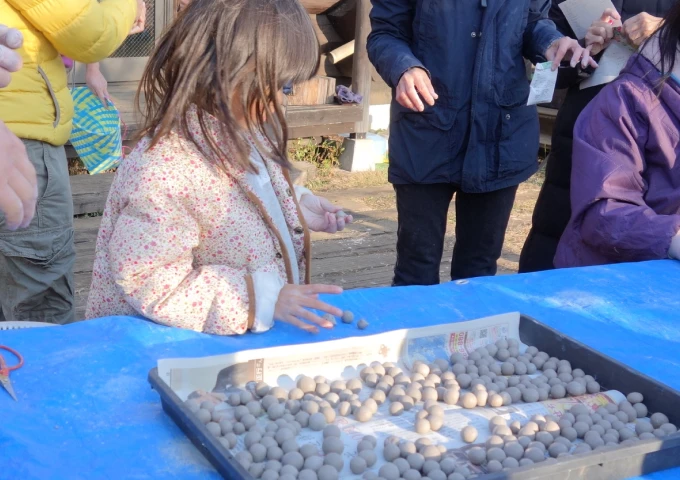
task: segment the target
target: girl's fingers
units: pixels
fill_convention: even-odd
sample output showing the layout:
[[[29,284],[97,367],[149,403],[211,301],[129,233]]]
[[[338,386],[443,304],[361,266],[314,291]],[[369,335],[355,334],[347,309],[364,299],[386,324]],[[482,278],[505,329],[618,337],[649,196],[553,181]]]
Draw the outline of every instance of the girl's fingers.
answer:
[[[328,212],[327,211],[325,215],[326,217],[326,221],[327,225],[326,232],[332,234],[336,233],[337,231],[337,222],[335,214]]]
[[[329,294],[340,294],[344,291],[341,287],[332,285],[318,284],[312,284],[304,286],[303,293],[306,295]]]
[[[306,323],[302,321],[294,316],[289,314],[281,321],[288,323],[296,327],[308,332],[313,333],[318,333],[318,327]]]
[[[337,317],[341,316],[343,312],[342,310],[338,308],[321,301],[313,297],[309,297],[300,302],[303,307],[312,309],[328,313]]]
[[[327,329],[333,328],[333,324],[310,311],[303,308],[300,308],[295,314],[296,317],[302,318],[312,323],[320,326]]]

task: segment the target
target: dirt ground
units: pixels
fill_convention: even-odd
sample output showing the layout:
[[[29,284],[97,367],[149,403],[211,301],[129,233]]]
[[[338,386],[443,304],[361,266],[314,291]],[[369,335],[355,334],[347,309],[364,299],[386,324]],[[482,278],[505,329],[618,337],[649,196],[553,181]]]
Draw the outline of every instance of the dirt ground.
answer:
[[[395,256],[397,217],[394,192],[387,182],[386,172],[349,173],[329,168],[307,184],[314,191],[321,192],[332,201],[355,215],[355,223],[338,235],[313,234],[313,281],[333,283],[350,288],[357,288],[390,285]],[[542,171],[520,186],[512,212],[505,240],[502,257],[499,261],[499,274],[517,273],[519,255],[531,225],[531,218],[535,202],[543,181]],[[452,207],[450,211],[444,253],[440,272],[441,282],[449,279],[450,258],[454,242],[455,214]]]

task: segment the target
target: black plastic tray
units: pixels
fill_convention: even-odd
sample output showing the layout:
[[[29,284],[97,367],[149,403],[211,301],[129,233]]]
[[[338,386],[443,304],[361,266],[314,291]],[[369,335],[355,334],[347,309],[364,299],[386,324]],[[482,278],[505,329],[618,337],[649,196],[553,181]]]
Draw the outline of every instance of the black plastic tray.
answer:
[[[628,478],[680,466],[680,432],[667,437],[642,441],[627,447],[617,446],[586,454],[567,457],[555,463],[547,462],[510,471],[478,476],[477,480],[534,480],[538,479],[555,480],[615,480]],[[642,393],[650,413],[661,412],[667,415],[671,423],[679,425],[680,415],[676,410],[680,403],[680,392],[673,389],[527,316],[521,315],[519,328],[520,340],[558,358],[568,360],[574,368],[581,368],[588,374],[596,378],[604,390],[616,390],[626,393],[633,391]],[[160,395],[163,408],[194,444],[226,480],[255,480],[188,409],[181,400],[158,375],[156,367],[149,373],[149,383]]]

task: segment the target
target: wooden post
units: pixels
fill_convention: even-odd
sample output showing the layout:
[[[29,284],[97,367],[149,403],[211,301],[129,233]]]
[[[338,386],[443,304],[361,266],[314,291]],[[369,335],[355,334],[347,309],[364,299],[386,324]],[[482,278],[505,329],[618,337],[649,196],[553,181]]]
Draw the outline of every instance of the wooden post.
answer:
[[[369,17],[371,6],[370,0],[357,0],[356,26],[355,41],[355,49],[353,58],[352,91],[363,96],[363,101],[361,105],[363,115],[361,121],[356,123],[356,133],[352,134],[350,138],[361,139],[365,138],[369,128],[369,115],[371,80],[371,65],[368,57],[367,48],[367,38],[371,28]]]

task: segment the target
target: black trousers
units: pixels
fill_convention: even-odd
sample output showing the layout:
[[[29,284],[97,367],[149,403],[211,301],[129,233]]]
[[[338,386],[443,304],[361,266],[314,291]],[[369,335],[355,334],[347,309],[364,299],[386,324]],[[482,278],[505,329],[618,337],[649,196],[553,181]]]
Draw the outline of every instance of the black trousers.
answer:
[[[455,193],[456,224],[455,229],[456,242],[453,251],[451,270],[451,280],[483,276],[493,276],[497,270],[497,261],[500,257],[507,226],[517,190],[515,186],[492,192],[472,194],[462,192],[453,184],[402,184],[394,186],[396,193],[398,216],[397,259],[394,271],[393,286],[431,285],[440,283],[439,270],[442,257],[449,205]]]

